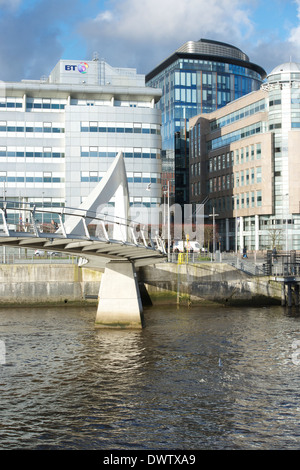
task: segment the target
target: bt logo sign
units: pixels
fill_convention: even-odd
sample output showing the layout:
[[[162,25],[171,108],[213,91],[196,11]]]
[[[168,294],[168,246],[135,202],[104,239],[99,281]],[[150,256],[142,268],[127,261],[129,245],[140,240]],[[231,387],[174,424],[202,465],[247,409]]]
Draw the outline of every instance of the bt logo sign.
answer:
[[[76,69],[81,73],[87,73],[89,66],[86,62],[80,62],[80,64],[76,65],[65,65],[65,70],[68,71],[75,71]]]

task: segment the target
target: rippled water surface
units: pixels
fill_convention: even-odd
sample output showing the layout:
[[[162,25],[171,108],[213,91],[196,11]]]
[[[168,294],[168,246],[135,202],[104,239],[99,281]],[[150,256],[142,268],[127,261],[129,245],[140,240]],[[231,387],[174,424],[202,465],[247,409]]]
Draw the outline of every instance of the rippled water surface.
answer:
[[[259,309],[248,308],[196,307],[190,309],[162,308],[153,307],[145,311],[146,328],[140,331],[94,329],[95,308],[5,309],[0,310],[0,340],[5,346],[5,363],[0,365],[0,449],[255,449],[298,449],[300,441],[300,366],[296,346],[300,338],[300,318],[296,312],[290,313],[280,307]]]

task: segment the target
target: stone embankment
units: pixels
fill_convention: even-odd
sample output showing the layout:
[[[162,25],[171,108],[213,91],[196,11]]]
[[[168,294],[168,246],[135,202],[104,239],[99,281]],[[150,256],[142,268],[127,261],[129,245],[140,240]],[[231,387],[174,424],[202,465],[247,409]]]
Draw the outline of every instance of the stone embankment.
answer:
[[[170,263],[162,263],[152,266],[141,268],[137,272],[142,298],[145,305],[149,303],[158,304],[165,303],[190,304],[194,305],[205,302],[214,302],[228,305],[243,304],[259,305],[280,304],[281,294],[281,286],[267,277],[260,277],[250,276],[225,263],[209,263],[178,265]],[[20,264],[8,265],[2,264],[0,268],[0,306],[14,305],[77,304],[87,304],[96,303],[101,279],[101,272],[79,267],[75,265],[49,264]],[[118,292],[116,285],[116,297]]]
[[[194,304],[206,302],[214,302],[229,305],[261,305],[280,304],[281,300],[281,287],[279,283],[272,281],[269,277],[251,276],[225,263],[202,263],[193,265],[189,264],[178,265],[165,263],[156,266],[156,270],[151,266],[139,269],[139,280],[144,284],[149,295],[153,303],[171,302]]]

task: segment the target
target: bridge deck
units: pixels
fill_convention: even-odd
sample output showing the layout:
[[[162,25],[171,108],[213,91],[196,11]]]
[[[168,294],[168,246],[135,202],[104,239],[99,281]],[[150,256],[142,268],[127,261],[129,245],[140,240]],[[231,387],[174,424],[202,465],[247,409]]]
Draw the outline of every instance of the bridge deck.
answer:
[[[16,247],[68,253],[86,259],[91,267],[104,267],[109,261],[116,260],[126,260],[132,262],[138,267],[163,261],[166,257],[166,254],[158,250],[154,247],[138,243],[126,242],[110,239],[109,240],[96,237],[90,237],[71,235],[65,237],[57,233],[39,233],[38,237],[31,233],[10,231],[9,236],[0,233],[0,246],[12,246]]]

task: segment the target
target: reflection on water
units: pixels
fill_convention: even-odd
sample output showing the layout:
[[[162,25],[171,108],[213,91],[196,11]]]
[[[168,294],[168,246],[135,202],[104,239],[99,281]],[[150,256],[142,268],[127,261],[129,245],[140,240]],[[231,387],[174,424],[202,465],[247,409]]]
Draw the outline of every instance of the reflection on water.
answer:
[[[67,308],[57,309],[0,309],[0,340],[5,343],[6,351],[5,364],[0,365],[1,423],[1,449],[253,449],[295,449],[299,447],[300,428],[299,421],[300,414],[299,391],[300,366],[293,358],[293,342],[300,340],[300,326],[298,312],[289,313],[280,307],[257,309],[248,308],[238,309],[208,307],[180,308],[152,308],[145,311],[146,328],[140,331],[116,330],[100,330],[94,328],[95,312],[93,308]]]

